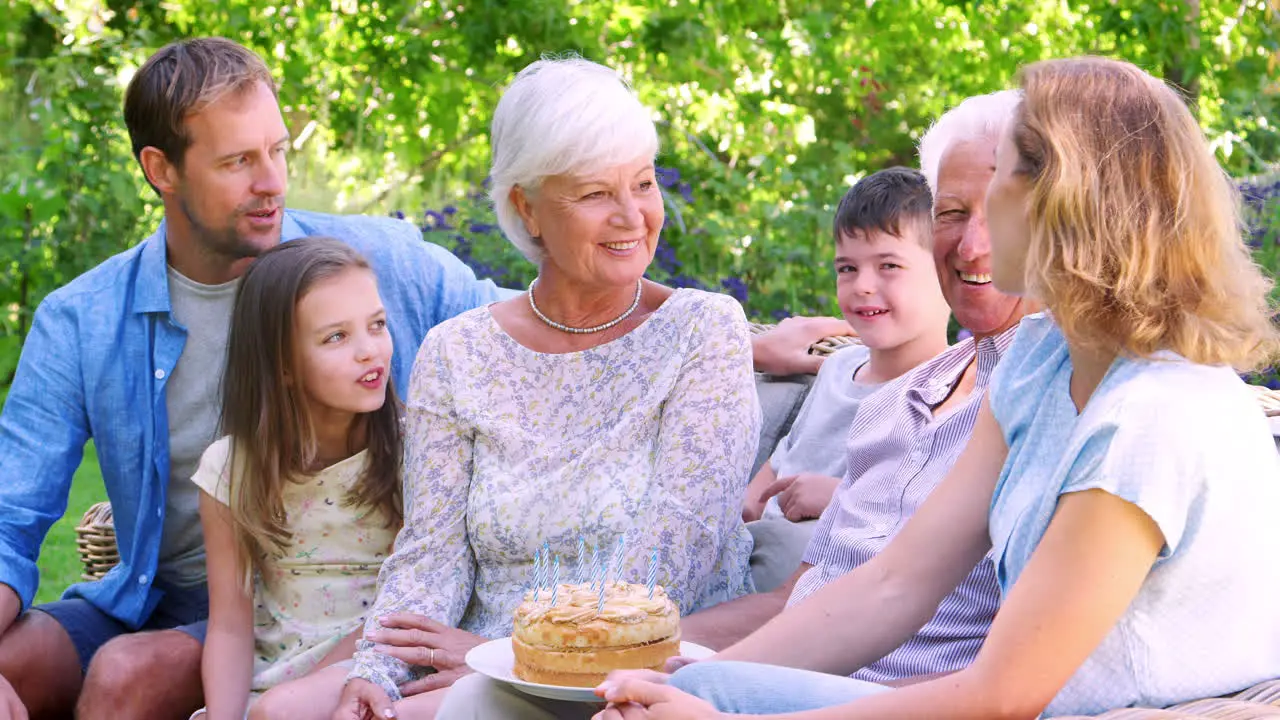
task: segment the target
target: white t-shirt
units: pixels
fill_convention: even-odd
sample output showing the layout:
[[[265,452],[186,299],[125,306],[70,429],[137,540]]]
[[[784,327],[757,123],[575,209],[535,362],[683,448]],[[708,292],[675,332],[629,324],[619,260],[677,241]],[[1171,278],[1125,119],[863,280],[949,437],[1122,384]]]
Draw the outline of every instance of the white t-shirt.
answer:
[[[809,472],[843,479],[847,462],[846,436],[862,400],[883,385],[855,382],[854,373],[869,360],[870,349],[862,345],[855,345],[837,351],[825,360],[789,432],[779,443],[769,461],[778,478]],[[768,501],[762,515],[766,518],[782,518],[783,514],[775,496]]]

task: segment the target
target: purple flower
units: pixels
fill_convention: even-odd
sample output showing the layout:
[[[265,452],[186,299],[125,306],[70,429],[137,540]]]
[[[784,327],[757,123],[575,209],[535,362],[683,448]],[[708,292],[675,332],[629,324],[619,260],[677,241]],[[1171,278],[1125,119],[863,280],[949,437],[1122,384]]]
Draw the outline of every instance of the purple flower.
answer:
[[[786,308],[778,308],[771,312],[770,315],[774,320],[779,322],[784,319],[790,317],[791,313]]]
[[[696,278],[688,275],[680,274],[674,274],[669,278],[668,283],[671,287],[678,288],[691,288],[705,290],[706,286]]]
[[[406,216],[402,211],[397,210],[393,212],[392,211],[391,216],[397,219],[404,220]]]
[[[490,234],[498,229],[496,225],[485,223],[473,222],[468,225],[468,232],[479,234]]]
[[[424,213],[423,231],[453,229],[445,215],[439,212],[432,210],[426,210]]]
[[[446,205],[443,209],[443,213],[446,215],[451,215],[456,214],[458,210],[456,206],[450,205]]]
[[[678,258],[675,249],[668,244],[665,239],[660,237],[659,242],[655,251],[655,261],[659,268],[668,273],[676,273],[682,265],[681,261]]]
[[[729,277],[721,280],[721,287],[730,295],[743,304],[747,303],[748,293],[748,289],[746,284],[742,279],[735,277]]]
[[[668,188],[672,187],[680,180],[680,174],[678,170],[674,168],[668,168],[660,167],[655,170],[656,179],[660,186]]]
[[[693,201],[693,196],[691,187],[688,182],[681,182],[678,189],[685,202],[691,204]]]

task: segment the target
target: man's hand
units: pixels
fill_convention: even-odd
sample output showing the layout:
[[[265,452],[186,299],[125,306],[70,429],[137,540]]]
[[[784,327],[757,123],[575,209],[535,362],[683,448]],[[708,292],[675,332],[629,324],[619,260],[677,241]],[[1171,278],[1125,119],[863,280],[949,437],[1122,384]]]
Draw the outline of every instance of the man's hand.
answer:
[[[10,683],[4,677],[0,675],[0,720],[28,720],[28,714],[25,706]]]
[[[359,678],[355,678],[348,681],[345,685],[336,710],[332,716],[332,720],[378,720],[397,717],[391,701],[384,690],[372,682]]]
[[[753,362],[757,371],[777,376],[800,374],[817,374],[824,357],[807,353],[809,346],[825,337],[857,335],[852,328],[842,319],[819,317],[791,317],[783,320],[772,330],[752,337]]]
[[[787,519],[793,522],[818,518],[830,503],[834,494],[840,483],[839,478],[812,473],[801,474],[777,479],[762,493],[762,502],[767,503],[770,497],[777,496],[780,508]]]
[[[365,638],[377,644],[374,650],[413,665],[435,668],[436,672],[401,686],[400,691],[405,697],[450,686],[459,678],[471,671],[464,661],[469,650],[486,642],[486,638],[451,627],[416,613],[396,613],[380,619],[383,629],[370,632]]]

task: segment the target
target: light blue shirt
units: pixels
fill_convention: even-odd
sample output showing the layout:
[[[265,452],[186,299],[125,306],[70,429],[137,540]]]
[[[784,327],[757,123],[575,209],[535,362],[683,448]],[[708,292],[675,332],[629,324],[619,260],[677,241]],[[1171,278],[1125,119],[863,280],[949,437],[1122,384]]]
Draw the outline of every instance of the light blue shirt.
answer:
[[[1078,417],[1068,389],[1072,368],[1063,334],[1047,315],[1025,317],[1014,342],[994,374],[989,392],[991,406],[1010,450],[993,497],[989,521],[998,581],[1005,597],[1018,580],[1051,522],[1060,494],[1100,488],[1137,506],[1155,521],[1167,542],[1129,608],[1047,708],[1043,716],[1092,715],[1117,707],[1164,707],[1188,700],[1233,692],[1280,675],[1280,522],[1280,461],[1255,398],[1230,368],[1194,364],[1168,352],[1156,360],[1117,359]]]
[[[66,510],[71,480],[88,438],[93,437],[111,505],[121,562],[100,581],[72,585],[63,597],[81,597],[134,629],[147,620],[163,593],[153,585],[161,540],[169,472],[168,425],[164,386],[184,349],[186,330],[173,319],[166,270],[165,230],[163,223],[155,235],[111,258],[49,295],[37,308],[0,421],[0,582],[14,588],[26,609],[32,601],[38,582],[36,559],[47,530]],[[390,218],[346,217],[289,210],[283,222],[282,236],[286,241],[307,235],[327,235],[343,240],[362,253],[375,269],[395,347],[392,378],[402,398],[417,349],[429,328],[464,311],[498,299],[501,293],[490,281],[478,281],[470,269],[443,248],[423,241],[414,225]]]

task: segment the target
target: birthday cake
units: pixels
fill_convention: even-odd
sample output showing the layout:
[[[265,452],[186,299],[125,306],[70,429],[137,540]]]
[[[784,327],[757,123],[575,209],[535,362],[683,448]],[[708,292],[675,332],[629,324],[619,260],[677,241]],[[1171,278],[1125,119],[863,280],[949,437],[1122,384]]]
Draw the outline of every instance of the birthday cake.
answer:
[[[515,658],[514,674],[529,682],[565,686],[592,687],[600,683],[611,671],[619,669],[661,669],[667,659],[678,654],[680,645],[679,612],[662,587],[617,582],[566,584],[530,591],[515,612],[512,645]]]

